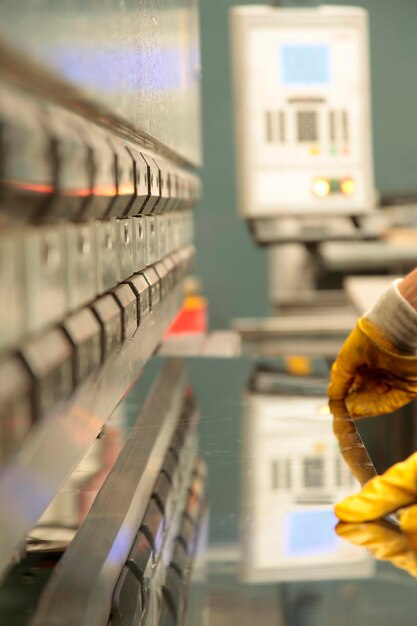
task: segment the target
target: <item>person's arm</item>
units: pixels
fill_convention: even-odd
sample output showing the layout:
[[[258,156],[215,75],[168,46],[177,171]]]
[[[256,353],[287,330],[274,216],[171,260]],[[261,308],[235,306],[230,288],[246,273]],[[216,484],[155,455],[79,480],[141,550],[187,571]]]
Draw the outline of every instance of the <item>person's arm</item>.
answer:
[[[398,289],[403,297],[407,300],[410,305],[417,311],[417,267],[407,275],[407,276],[398,283]]]

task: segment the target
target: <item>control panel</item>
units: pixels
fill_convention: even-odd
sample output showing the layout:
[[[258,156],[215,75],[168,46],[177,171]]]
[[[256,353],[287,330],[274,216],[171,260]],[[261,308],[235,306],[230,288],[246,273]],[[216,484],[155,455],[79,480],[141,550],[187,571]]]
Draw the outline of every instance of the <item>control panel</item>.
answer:
[[[235,92],[236,146],[240,213],[247,219],[267,218],[279,216],[320,214],[345,215],[361,214],[372,209],[375,201],[372,154],[367,13],[356,7],[323,7],[294,9],[259,6],[234,7],[231,12],[232,62]]]

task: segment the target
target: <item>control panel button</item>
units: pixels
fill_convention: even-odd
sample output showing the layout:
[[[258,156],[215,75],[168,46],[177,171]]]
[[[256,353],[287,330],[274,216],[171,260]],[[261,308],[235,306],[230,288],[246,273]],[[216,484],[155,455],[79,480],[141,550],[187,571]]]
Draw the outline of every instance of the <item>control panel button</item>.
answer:
[[[121,345],[122,330],[121,325],[121,314],[120,309],[114,298],[110,295],[104,295],[96,300],[90,307],[96,316],[101,326],[102,357],[103,361],[109,357],[113,353],[115,349]]]
[[[95,370],[101,363],[101,327],[96,317],[90,309],[86,308],[75,313],[65,320],[62,325],[73,346],[74,351],[73,368],[74,381],[75,385],[81,384],[91,372]]]
[[[125,281],[132,289],[136,295],[137,305],[137,315],[138,325],[140,325],[148,316],[150,312],[150,288],[148,283],[142,274],[135,274]]]
[[[111,616],[112,614],[111,626],[133,626],[140,623],[142,615],[142,594],[141,585],[139,581],[128,567],[124,567],[117,583],[113,595]]]
[[[42,416],[61,400],[67,398],[73,390],[73,366],[72,362],[73,352],[71,343],[62,330],[54,329],[44,335],[29,341],[22,347],[20,352],[34,379],[34,388],[33,392],[34,402],[34,410],[36,417]]]
[[[122,322],[122,341],[124,341],[131,338],[135,332],[138,326],[137,311],[137,300],[134,292],[129,284],[122,284],[113,289],[113,295],[121,310]]]

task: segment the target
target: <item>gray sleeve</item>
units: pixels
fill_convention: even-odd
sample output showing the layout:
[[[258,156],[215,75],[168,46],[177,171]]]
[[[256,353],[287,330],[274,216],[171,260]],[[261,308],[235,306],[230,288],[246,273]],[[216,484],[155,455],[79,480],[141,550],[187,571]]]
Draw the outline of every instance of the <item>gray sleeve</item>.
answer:
[[[400,279],[393,282],[390,287],[378,300],[374,306],[365,313],[365,316],[385,333],[401,351],[410,354],[417,354],[417,312],[402,295],[397,287]]]

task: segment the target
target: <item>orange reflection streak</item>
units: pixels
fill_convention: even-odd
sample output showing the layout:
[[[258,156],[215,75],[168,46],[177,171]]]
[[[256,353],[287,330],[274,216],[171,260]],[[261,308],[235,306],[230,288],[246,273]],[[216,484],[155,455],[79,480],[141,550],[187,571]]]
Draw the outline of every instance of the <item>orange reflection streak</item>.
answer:
[[[133,195],[134,193],[134,184],[124,183],[118,186],[118,194],[121,195]]]
[[[91,188],[84,188],[68,190],[62,190],[62,194],[66,196],[82,197],[86,197],[92,194],[94,195],[111,197],[116,195],[117,191],[115,185],[98,185]],[[28,191],[45,194],[50,194],[58,190],[54,185],[34,183],[27,183],[14,180],[6,180],[5,183],[9,185],[25,191]],[[124,193],[131,193],[133,196],[134,190],[133,186],[126,185],[122,187]]]
[[[116,187],[113,185],[98,185],[93,187],[92,192],[93,195],[101,196],[105,196],[109,197],[114,196],[117,194]]]
[[[4,183],[22,190],[24,191],[28,191],[43,194],[49,194],[54,193],[56,189],[54,185],[47,184],[33,183],[29,183],[13,180],[5,180]]]
[[[91,189],[75,189],[71,190],[67,190],[63,191],[63,195],[66,197],[87,197],[92,194],[91,193]]]

